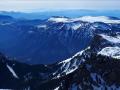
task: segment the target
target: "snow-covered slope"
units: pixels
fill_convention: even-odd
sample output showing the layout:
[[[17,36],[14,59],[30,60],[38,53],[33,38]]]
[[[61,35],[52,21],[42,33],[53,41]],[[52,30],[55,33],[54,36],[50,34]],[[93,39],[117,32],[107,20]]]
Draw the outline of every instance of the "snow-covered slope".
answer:
[[[103,89],[112,90],[119,90],[120,86],[119,85],[117,86],[116,84],[120,83],[120,79],[116,80],[115,77],[119,77],[120,73],[119,74],[120,56],[120,47],[119,42],[114,41],[117,39],[119,39],[119,33],[109,33],[107,34],[98,34],[98,35],[94,37],[93,42],[90,46],[90,47],[80,52],[79,52],[73,56],[73,57],[63,61],[57,64],[62,64],[61,68],[59,68],[63,71],[57,75],[59,76],[53,79],[57,79],[62,78],[61,83],[58,87],[61,88],[66,88],[64,85],[68,85],[69,88],[71,88],[71,90],[74,90],[74,87],[76,87],[80,89],[81,90],[89,90],[87,89],[94,90],[105,90]],[[115,40],[111,39],[112,38],[116,39]],[[79,64],[74,64],[77,62]],[[65,84],[63,82],[65,79]],[[64,72],[63,76],[61,73],[63,73]],[[58,89],[61,90],[65,90],[63,89]],[[110,38],[108,38],[109,36]],[[112,68],[112,72],[111,70]],[[118,76],[117,74],[118,72]]]
[[[49,21],[58,22],[56,23],[61,22],[69,22],[69,19],[64,17],[52,17],[47,20]]]
[[[15,78],[19,78],[16,74],[14,70],[8,65],[6,65],[9,70],[13,75]]]
[[[112,36],[102,34],[99,36],[103,36],[101,37],[107,40],[112,43],[120,43],[120,35]]]
[[[64,22],[65,23],[72,22],[81,21],[94,23],[92,22],[98,22],[111,23],[118,23],[119,24],[120,23],[120,19],[116,20],[118,19],[114,19],[106,16],[82,16],[84,17],[74,18],[60,17],[53,17],[49,19],[48,20],[48,21],[59,22]]]
[[[85,16],[75,19],[75,21],[78,20],[85,21],[93,23],[94,22],[98,22],[111,23],[120,23],[120,20],[114,20],[108,17],[104,16],[94,16],[96,17],[90,16]]]
[[[56,64],[58,66],[59,66],[61,67],[57,69],[59,70],[56,70],[53,74],[54,78],[59,78],[69,74],[73,72],[78,69],[81,64],[85,62],[85,60],[84,59],[80,60],[77,59],[77,57],[81,56],[85,50],[86,51],[88,48],[89,50],[89,47],[87,48],[86,49],[81,51],[77,53],[73,56],[72,57],[62,61]]]
[[[98,56],[99,54],[102,55],[114,58],[119,59],[120,59],[120,34],[117,34],[112,36],[110,35],[100,34],[101,38],[107,41],[104,43],[108,43],[110,44],[101,49],[102,50],[98,52]]]
[[[120,47],[106,47],[102,49],[98,54],[110,57],[118,59],[120,59]]]

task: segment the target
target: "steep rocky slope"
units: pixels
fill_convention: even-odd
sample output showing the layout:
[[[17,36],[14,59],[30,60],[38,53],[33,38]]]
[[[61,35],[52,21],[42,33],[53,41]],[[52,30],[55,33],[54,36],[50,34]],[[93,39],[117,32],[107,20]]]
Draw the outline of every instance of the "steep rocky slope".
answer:
[[[11,61],[6,58],[1,54],[0,59],[0,67],[1,65],[0,78],[1,82],[0,84],[0,88],[20,89],[37,90],[86,90],[119,90],[120,88],[120,77],[119,79],[120,71],[120,53],[119,55],[120,47],[120,34],[119,32],[113,33],[114,32],[106,34],[96,34],[93,39],[89,47],[79,52],[72,57],[63,61],[48,65],[30,65],[22,63],[19,63],[15,61]]]

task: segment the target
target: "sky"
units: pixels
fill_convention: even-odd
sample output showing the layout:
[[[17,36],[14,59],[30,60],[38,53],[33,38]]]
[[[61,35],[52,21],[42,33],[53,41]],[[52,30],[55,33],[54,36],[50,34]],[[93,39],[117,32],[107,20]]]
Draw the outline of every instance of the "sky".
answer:
[[[71,9],[82,9],[97,10],[120,10],[120,0],[0,0],[0,11],[24,11],[22,12],[27,11],[38,11],[42,10],[40,11],[45,10],[56,10]]]

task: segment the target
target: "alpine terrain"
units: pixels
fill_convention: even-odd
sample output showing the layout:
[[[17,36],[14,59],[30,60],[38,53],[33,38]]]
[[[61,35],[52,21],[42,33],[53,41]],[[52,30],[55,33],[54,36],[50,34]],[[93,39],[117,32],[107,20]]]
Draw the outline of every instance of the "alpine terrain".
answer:
[[[75,18],[61,17],[56,16],[43,20],[35,19],[37,20],[28,20],[16,19],[10,16],[4,15],[0,15],[0,52],[1,50],[0,57],[0,89],[31,90],[120,90],[120,32],[120,19],[115,17],[98,16],[96,17],[88,16],[84,16],[79,18]]]

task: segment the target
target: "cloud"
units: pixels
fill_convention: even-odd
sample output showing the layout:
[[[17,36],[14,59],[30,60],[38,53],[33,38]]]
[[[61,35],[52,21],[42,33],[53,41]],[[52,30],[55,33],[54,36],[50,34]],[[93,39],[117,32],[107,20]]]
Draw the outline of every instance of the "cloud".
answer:
[[[1,0],[0,3],[0,10],[15,11],[27,11],[46,9],[51,9],[49,10],[58,9],[102,9],[100,10],[109,9],[120,9],[120,1],[118,0]]]

